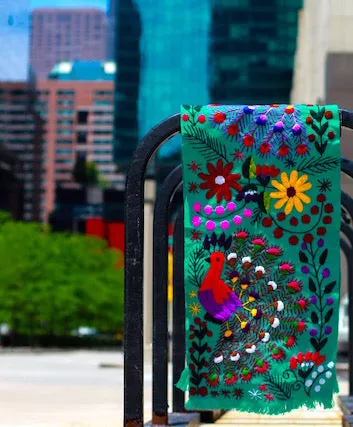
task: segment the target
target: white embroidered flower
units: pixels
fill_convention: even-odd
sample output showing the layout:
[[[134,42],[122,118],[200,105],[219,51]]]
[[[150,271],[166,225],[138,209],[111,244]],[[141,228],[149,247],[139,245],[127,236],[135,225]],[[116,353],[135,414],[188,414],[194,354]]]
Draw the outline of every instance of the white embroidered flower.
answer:
[[[238,361],[240,358],[240,354],[238,352],[234,351],[232,352],[230,357],[231,361]]]
[[[223,355],[221,354],[219,355],[217,355],[214,359],[214,363],[218,364],[222,362],[223,360]]]
[[[273,289],[274,290],[278,289],[277,288],[277,286],[276,282],[272,281],[270,281],[266,284]]]
[[[256,351],[256,347],[257,346],[253,345],[252,346],[248,348],[247,347],[245,351],[249,354],[251,354],[255,352]]]
[[[231,253],[227,256],[227,260],[229,261],[233,259],[237,259],[237,254],[235,253]]]
[[[249,256],[245,256],[247,257],[243,257],[242,260],[242,264],[249,263],[251,263],[251,257]]]
[[[262,397],[259,390],[253,389],[254,390],[249,390],[249,394],[250,394],[252,400],[261,400],[262,398]]]
[[[329,369],[332,369],[334,366],[334,362],[330,361],[332,362],[329,362],[327,366],[328,366]]]
[[[284,303],[281,301],[279,300],[274,303],[275,305],[275,309],[279,312],[283,310],[284,308]]]
[[[279,326],[280,322],[280,320],[279,319],[275,317],[276,318],[272,318],[271,321],[271,325],[273,328],[277,328]]]
[[[269,332],[265,332],[265,334],[264,339],[263,337],[261,341],[264,342],[268,342],[270,338],[270,334]]]
[[[260,273],[264,274],[265,272],[265,268],[262,266],[256,266],[255,269],[255,273]]]

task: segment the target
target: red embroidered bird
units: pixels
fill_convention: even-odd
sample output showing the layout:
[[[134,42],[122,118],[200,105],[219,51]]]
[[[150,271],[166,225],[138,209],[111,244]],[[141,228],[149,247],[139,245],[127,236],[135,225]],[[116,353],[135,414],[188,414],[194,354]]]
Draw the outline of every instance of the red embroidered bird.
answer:
[[[221,278],[225,258],[223,252],[216,251],[211,254],[210,259],[210,268],[205,277],[198,292],[198,297],[200,302],[209,315],[218,322],[224,322],[230,319],[235,312],[243,305],[234,292]]]

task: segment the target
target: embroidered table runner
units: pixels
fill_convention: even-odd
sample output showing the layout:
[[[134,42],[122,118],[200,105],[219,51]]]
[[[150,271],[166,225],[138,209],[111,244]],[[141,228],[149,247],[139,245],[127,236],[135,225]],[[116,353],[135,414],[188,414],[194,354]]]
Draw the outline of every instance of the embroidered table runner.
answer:
[[[337,344],[340,274],[340,122],[337,106],[277,105],[262,106],[183,106],[181,113],[185,224],[186,367],[178,386],[189,391],[186,409],[235,409],[258,413],[279,414],[303,405],[310,408],[318,404],[331,408],[333,393],[338,391],[335,370]]]

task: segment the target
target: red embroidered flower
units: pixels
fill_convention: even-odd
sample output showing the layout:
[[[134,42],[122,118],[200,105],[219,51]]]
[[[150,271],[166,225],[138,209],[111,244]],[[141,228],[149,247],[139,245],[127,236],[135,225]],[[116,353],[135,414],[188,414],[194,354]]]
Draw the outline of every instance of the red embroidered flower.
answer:
[[[278,151],[278,155],[281,157],[284,157],[288,155],[289,151],[289,147],[287,145],[283,144],[283,146],[282,144]]]
[[[233,155],[235,160],[242,160],[244,158],[244,154],[241,152],[240,151],[236,151]]]
[[[258,165],[256,167],[256,175],[265,177],[270,176],[273,178],[274,178],[280,173],[280,169],[275,167],[275,165],[268,166],[267,164],[266,164],[262,166]]]
[[[205,115],[201,114],[203,115],[198,116],[198,122],[202,124],[206,122],[206,118]]]
[[[263,360],[259,360],[256,364],[255,369],[259,374],[263,374],[264,373],[268,370],[269,366],[268,362]]]
[[[262,391],[267,391],[267,385],[265,384],[261,384],[263,385],[259,385],[259,390]]]
[[[194,230],[193,229],[191,239],[192,241],[196,241],[201,240],[202,233],[200,231]]]
[[[182,117],[183,122],[184,121],[188,121],[189,119],[189,118],[188,114],[183,114]]]
[[[241,178],[240,174],[230,174],[233,167],[233,163],[227,163],[223,169],[223,162],[221,158],[217,162],[216,167],[210,163],[207,163],[207,168],[210,174],[200,173],[198,175],[204,182],[200,184],[200,189],[207,189],[206,198],[209,199],[216,195],[216,199],[218,203],[222,201],[222,199],[229,201],[231,200],[231,188],[241,191],[242,189],[241,185],[236,182]]]
[[[251,380],[252,376],[252,374],[249,369],[245,368],[242,370],[242,374],[241,377],[243,381],[248,382]]]
[[[189,170],[193,171],[191,172],[195,172],[199,170],[200,170],[200,166],[194,161],[193,161],[189,164],[188,165]]]
[[[228,385],[230,385],[234,383],[238,380],[238,376],[236,374],[228,373],[227,375],[226,373],[225,379],[225,383]]]
[[[308,149],[306,145],[304,144],[299,144],[296,148],[296,150],[297,154],[302,155],[306,154]]]
[[[226,119],[226,114],[222,112],[216,112],[213,117],[213,120],[218,124],[219,124],[223,123]]]
[[[287,348],[291,348],[295,343],[295,337],[292,335],[290,336],[284,340],[285,342],[285,344]]]
[[[285,358],[285,355],[282,349],[280,348],[276,348],[272,350],[272,356],[271,354],[272,359],[276,360],[280,360]]]
[[[197,183],[193,182],[189,183],[188,187],[188,191],[193,194],[199,193],[198,192],[198,187]]]
[[[287,287],[290,293],[293,293],[300,292],[302,288],[301,287],[300,283],[295,280],[293,280],[287,284]]]
[[[234,136],[238,134],[239,132],[239,128],[237,124],[235,123],[231,125],[228,128],[228,133],[230,136]]]
[[[269,401],[273,401],[274,399],[274,398],[273,394],[269,393],[267,393],[264,395],[266,400]]]
[[[265,142],[260,145],[260,150],[261,154],[265,155],[268,154],[271,148],[269,143],[267,142]]]
[[[317,366],[321,365],[326,359],[325,355],[321,355],[317,352],[312,353],[309,351],[305,353],[305,355],[301,352],[296,355],[298,356],[292,356],[290,360],[290,368],[294,370],[297,369],[298,365],[300,365],[305,362],[312,362]]]
[[[251,147],[254,143],[254,139],[253,135],[248,134],[244,136],[243,141],[244,145],[247,147]]]
[[[208,384],[212,387],[214,387],[218,385],[219,383],[219,376],[216,374],[211,374],[207,380]]]
[[[247,231],[239,231],[238,233],[237,231],[236,237],[239,239],[246,239],[248,236],[246,232]]]

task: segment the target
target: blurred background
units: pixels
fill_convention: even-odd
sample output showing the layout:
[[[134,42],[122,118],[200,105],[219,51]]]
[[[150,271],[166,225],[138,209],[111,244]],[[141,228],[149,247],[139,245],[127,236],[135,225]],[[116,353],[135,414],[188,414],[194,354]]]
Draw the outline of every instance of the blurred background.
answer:
[[[6,402],[8,425],[21,425],[23,417],[37,422],[47,410],[59,420],[68,412],[79,420],[94,419],[92,410],[104,402],[107,420],[98,425],[108,425],[109,414],[116,419],[116,402],[122,395],[123,265],[124,230],[123,217],[124,184],[127,167],[138,143],[150,128],[179,109],[179,104],[336,103],[347,109],[353,108],[353,3],[342,0],[321,0],[320,5],[310,0],[57,0],[0,0],[0,337],[0,402]],[[176,137],[163,146],[152,161],[146,186],[145,219],[147,230],[151,230],[154,198],[160,182],[180,160],[180,138]],[[151,348],[151,236],[149,231],[146,238],[145,285],[145,346]],[[352,136],[343,132],[342,155],[353,157]],[[342,349],[348,339],[347,324],[341,324]],[[343,188],[353,196],[349,182],[343,181]],[[15,404],[21,404],[21,411],[14,415]],[[342,296],[347,293],[347,284],[343,281]],[[101,367],[116,367],[112,374]],[[53,408],[53,401],[61,402]],[[342,264],[344,278],[346,265]]]

